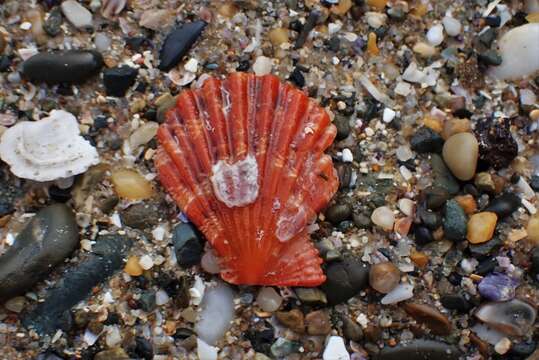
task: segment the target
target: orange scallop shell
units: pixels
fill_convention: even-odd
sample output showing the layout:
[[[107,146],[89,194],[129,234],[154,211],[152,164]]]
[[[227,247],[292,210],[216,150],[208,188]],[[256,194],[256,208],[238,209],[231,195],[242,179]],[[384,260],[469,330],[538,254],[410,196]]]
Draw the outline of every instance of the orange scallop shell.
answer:
[[[154,158],[160,181],[182,210],[206,237],[219,256],[222,279],[235,284],[291,286],[317,286],[325,281],[318,252],[310,240],[307,227],[337,191],[338,179],[330,156],[323,153],[335,137],[336,129],[324,109],[298,89],[272,75],[261,76],[245,73],[233,73],[223,80],[209,77],[199,89],[181,91],[176,106],[167,113],[166,122],[160,126],[157,137],[160,145]]]

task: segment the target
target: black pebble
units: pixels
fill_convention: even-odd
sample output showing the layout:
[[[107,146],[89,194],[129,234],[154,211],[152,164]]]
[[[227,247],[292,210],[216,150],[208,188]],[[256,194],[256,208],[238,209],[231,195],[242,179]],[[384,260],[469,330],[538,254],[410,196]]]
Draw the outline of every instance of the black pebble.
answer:
[[[327,278],[325,283],[321,287],[322,291],[326,294],[329,304],[333,305],[341,303],[356,295],[362,290],[368,286],[369,270],[368,266],[356,258],[347,258],[341,262],[334,262],[329,265],[326,270],[326,274]]]
[[[5,55],[1,56],[0,57],[0,72],[6,72],[10,67],[12,62],[9,56]]]
[[[539,176],[537,175],[532,175],[530,183],[531,188],[535,191],[539,191]]]
[[[431,129],[426,127],[422,127],[418,129],[412,137],[410,142],[412,150],[413,150],[419,153],[438,153],[442,151],[443,146],[444,142],[443,138]]]
[[[201,20],[199,20],[192,22],[183,24],[173,29],[167,36],[164,41],[159,54],[160,63],[158,68],[163,71],[168,71],[178,64],[187,53],[202,33],[207,24],[207,23]]]
[[[291,74],[290,73],[289,80],[293,83],[297,86],[297,87],[302,88],[305,86],[305,79],[302,73],[298,67],[295,67]]]
[[[505,193],[494,199],[490,203],[483,211],[488,211],[496,213],[498,217],[502,218],[510,215],[520,207],[521,203],[521,199],[516,195],[512,193]]]
[[[295,47],[297,49],[301,48],[305,43],[309,34],[311,31],[316,25],[321,15],[319,11],[314,10],[310,12],[306,20],[304,25],[301,30],[296,40]]]
[[[325,215],[327,219],[331,223],[336,226],[342,221],[350,219],[352,215],[352,209],[350,205],[346,204],[336,204],[331,206],[326,210]]]
[[[493,27],[499,27],[501,23],[501,19],[500,16],[487,16],[485,19],[485,23],[490,26]]]
[[[474,272],[475,273],[482,276],[487,274],[491,272],[495,269],[498,264],[497,260],[493,257],[489,257],[478,264]]]
[[[199,264],[202,256],[203,249],[203,245],[201,237],[197,229],[192,224],[184,223],[179,223],[173,230],[172,242],[174,246],[174,250],[176,254],[177,261],[180,266],[187,267]]]
[[[125,38],[126,46],[133,50],[133,51],[138,52],[141,48],[150,46],[151,44],[150,40],[143,36],[136,36],[132,37],[129,37]]]
[[[419,245],[424,245],[434,241],[434,240],[433,236],[431,232],[427,227],[418,225],[420,226],[414,226],[414,228],[415,242]]]
[[[458,293],[456,294],[449,294],[441,296],[440,301],[444,307],[451,310],[455,310],[461,313],[465,313],[469,311],[473,307],[464,296],[463,294]]]
[[[246,332],[245,336],[250,342],[253,349],[258,352],[266,354],[272,354],[270,349],[272,344],[274,340],[274,332],[273,328],[267,328],[269,329],[264,329],[260,331],[254,330],[250,330]]]
[[[479,144],[479,159],[497,170],[507,167],[518,154],[518,146],[516,141],[511,134],[510,125],[510,121],[505,120],[499,121],[495,121],[491,119],[484,119],[476,124],[475,134]]]
[[[103,75],[103,79],[106,91],[107,96],[122,97],[124,96],[129,87],[133,85],[138,74],[138,69],[123,65],[124,66],[104,70]]]
[[[58,35],[62,31],[61,27],[63,18],[62,13],[60,7],[55,7],[50,11],[48,16],[43,25],[43,29],[49,36],[54,37]]]
[[[291,22],[290,22],[289,26],[290,30],[292,30],[296,32],[301,32],[302,28],[303,30],[303,24],[297,19]]]
[[[49,196],[54,200],[58,202],[64,203],[68,201],[71,197],[71,190],[70,188],[66,189],[61,189],[55,185],[54,185],[49,188]]]
[[[104,128],[108,127],[108,125],[107,116],[103,115],[98,115],[94,120],[93,126],[92,127],[94,131],[97,131]]]
[[[491,48],[492,43],[496,37],[496,32],[493,28],[489,28],[481,33],[478,38],[479,42],[487,48]]]
[[[340,40],[338,36],[333,36],[328,42],[328,49],[334,52],[338,52],[340,48]]]
[[[250,65],[250,61],[247,59],[243,59],[241,60],[240,60],[236,69],[238,71],[246,71],[249,69]]]
[[[153,359],[154,355],[153,347],[151,342],[145,338],[140,336],[137,336],[135,340],[136,345],[135,350],[136,354],[145,360],[149,360]]]
[[[153,108],[150,108],[145,112],[143,117],[148,120],[151,121],[155,121],[156,119],[157,113],[157,109],[152,107]]]
[[[495,51],[493,50],[489,50],[485,52],[478,55],[478,61],[486,65],[490,65],[497,66],[501,64],[502,60],[501,56]]]

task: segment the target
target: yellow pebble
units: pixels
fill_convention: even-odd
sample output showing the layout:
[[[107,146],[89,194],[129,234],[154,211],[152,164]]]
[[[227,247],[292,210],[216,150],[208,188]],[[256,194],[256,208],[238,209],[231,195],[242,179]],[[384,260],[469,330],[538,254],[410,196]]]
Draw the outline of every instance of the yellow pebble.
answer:
[[[431,129],[435,132],[437,133],[441,133],[443,129],[443,125],[441,120],[438,118],[434,117],[430,115],[426,115],[423,119],[423,125]]]
[[[471,216],[468,222],[467,229],[467,238],[470,243],[474,244],[478,244],[486,242],[490,240],[493,236],[497,221],[497,215],[492,212],[481,212]]]
[[[427,13],[428,9],[426,5],[424,4],[419,4],[412,10],[412,14],[418,17],[422,17],[423,16]]]
[[[139,263],[139,260],[137,256],[130,256],[124,268],[124,271],[128,274],[132,276],[139,276],[143,274],[143,270]]]
[[[284,28],[274,28],[276,29],[272,29],[268,34],[268,37],[271,42],[274,46],[279,46],[284,43],[287,43],[289,40],[289,36],[288,29]]]
[[[536,214],[530,218],[527,227],[528,239],[534,244],[539,246],[539,214]]]
[[[350,0],[342,0],[336,5],[332,6],[330,10],[333,14],[338,15],[344,15],[349,11],[352,6],[352,1]]]
[[[539,12],[533,12],[535,13],[531,13],[526,16],[526,20],[530,23],[535,23],[539,22]]]
[[[217,11],[219,15],[220,15],[227,18],[231,18],[237,13],[238,9],[236,5],[232,3],[228,2],[226,2],[218,7]]]
[[[386,6],[388,1],[386,0],[367,0],[367,5],[379,11],[380,11],[384,10],[385,6]]]
[[[149,181],[144,178],[141,174],[134,170],[130,169],[118,169],[120,170],[113,171],[111,179],[116,192],[119,197],[131,200],[141,200],[149,198],[153,196],[153,188]]]
[[[368,36],[367,50],[370,55],[375,55],[373,56],[379,55],[380,51],[377,45],[376,40],[377,42],[377,37],[375,33],[374,32],[370,32]]]

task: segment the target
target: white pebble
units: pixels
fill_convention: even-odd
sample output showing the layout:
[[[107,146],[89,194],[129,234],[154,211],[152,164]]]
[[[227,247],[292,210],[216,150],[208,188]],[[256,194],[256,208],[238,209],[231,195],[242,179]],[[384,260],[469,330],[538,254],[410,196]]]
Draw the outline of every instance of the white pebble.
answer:
[[[154,240],[159,241],[157,242],[163,241],[165,235],[167,231],[166,226],[163,224],[161,224],[157,226],[152,230],[152,235],[154,239]]]
[[[429,43],[435,46],[436,46],[440,45],[443,41],[444,40],[443,27],[441,24],[436,24],[429,29],[426,35],[426,37]]]
[[[400,284],[381,299],[381,304],[385,305],[397,303],[411,298],[413,297],[413,291],[414,287],[410,284]]]
[[[353,162],[353,155],[350,149],[346,148],[342,150],[342,160],[343,162],[347,162],[349,163]]]
[[[281,305],[282,301],[282,297],[271,287],[262,287],[257,296],[256,301],[263,311],[269,312],[273,312],[279,309]]]
[[[375,29],[377,29],[381,27],[386,23],[387,19],[387,15],[382,13],[376,12],[366,12],[365,15],[369,26]]]
[[[78,2],[74,0],[67,0],[61,3],[61,8],[62,12],[71,24],[77,28],[88,28],[92,27],[92,22],[93,18],[91,12]]]
[[[328,340],[327,344],[323,353],[323,360],[350,360],[350,356],[346,349],[344,341],[340,336],[331,336]]]
[[[264,56],[261,56],[257,57],[253,65],[253,70],[255,74],[259,76],[268,74],[271,72],[273,64],[272,60],[269,58]]]
[[[415,207],[415,203],[413,200],[406,198],[402,198],[398,200],[398,206],[402,213],[406,215],[407,216],[412,216],[414,213]]]
[[[95,37],[94,38],[94,42],[96,49],[100,52],[104,52],[110,49],[111,45],[111,41],[110,37],[105,34],[100,32],[101,33],[96,33]]]
[[[478,264],[478,261],[475,259],[466,259],[466,258],[461,261],[460,266],[465,273],[469,274],[473,273]]]
[[[148,255],[143,255],[139,260],[139,264],[144,270],[148,270],[152,268],[154,264],[152,258]]]
[[[84,334],[83,337],[84,342],[90,346],[92,346],[96,342],[99,337],[99,335],[97,335],[91,332],[90,330],[86,329]]]
[[[32,23],[28,22],[23,22],[22,24],[21,22],[20,29],[25,30],[30,30],[32,26]]]
[[[449,36],[455,36],[459,35],[462,29],[462,25],[461,25],[460,21],[450,16],[445,16],[442,20],[445,30]]]
[[[170,299],[167,293],[163,290],[158,290],[156,293],[155,298],[156,296],[156,305],[160,306],[165,304],[168,303],[169,299]]]
[[[507,337],[503,337],[498,343],[497,342],[494,348],[496,352],[497,353],[502,355],[508,352],[511,347],[511,342]]]
[[[116,326],[110,326],[107,328],[107,332],[105,340],[107,346],[112,348],[116,346],[121,343],[122,339],[122,337],[119,328]]]
[[[385,108],[383,112],[383,121],[386,123],[390,123],[395,117],[396,116],[396,112],[393,110],[389,108]]]
[[[209,345],[205,342],[199,338],[197,338],[197,354],[199,359],[202,360],[216,360],[217,358],[218,352],[218,348],[213,346]]]
[[[382,228],[387,231],[392,231],[395,219],[395,216],[393,212],[390,208],[386,206],[382,206],[375,209],[371,215],[371,219],[374,224]]]
[[[195,326],[195,330],[200,338],[210,345],[214,345],[228,330],[234,317],[234,293],[230,287],[224,283],[220,282],[216,286],[208,288],[205,293],[202,305],[202,311],[200,312],[198,321]]]
[[[191,298],[191,302],[195,305],[199,305],[201,303],[204,296],[205,290],[205,285],[201,277],[197,276],[196,275],[195,280],[195,281],[192,288],[189,289],[189,293]]]
[[[184,69],[187,71],[194,73],[196,73],[198,68],[198,63],[197,59],[193,58],[192,58],[188,60],[184,66]]]
[[[400,145],[396,150],[396,155],[398,160],[404,162],[408,161],[414,157],[414,153],[408,145]]]

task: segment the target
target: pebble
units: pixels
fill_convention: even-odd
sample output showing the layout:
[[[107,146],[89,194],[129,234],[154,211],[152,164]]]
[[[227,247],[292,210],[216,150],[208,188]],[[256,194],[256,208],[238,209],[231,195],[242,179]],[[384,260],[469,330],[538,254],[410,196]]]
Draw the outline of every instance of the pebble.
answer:
[[[10,299],[3,304],[4,308],[12,312],[17,313],[21,313],[24,308],[26,304],[26,300],[25,297],[21,296],[17,296]]]
[[[129,137],[129,147],[133,150],[137,149],[140,146],[146,145],[148,143],[154,138],[157,133],[159,127],[158,123],[152,121],[148,121],[135,130]]]
[[[217,256],[210,250],[206,250],[203,255],[200,262],[202,269],[208,273],[212,274],[216,274],[220,273],[221,270],[219,264]]]
[[[487,172],[482,172],[475,175],[474,184],[479,191],[492,193],[495,192],[496,188],[494,181],[491,174]]]
[[[303,303],[308,304],[327,304],[327,298],[325,294],[321,290],[317,288],[309,288],[295,287],[294,291],[299,300]]]
[[[424,324],[431,330],[433,334],[443,336],[449,335],[452,331],[452,327],[451,323],[447,317],[435,308],[429,305],[414,303],[407,303],[402,306],[406,312],[417,321]]]
[[[61,27],[63,18],[62,13],[60,7],[54,7],[49,13],[49,15],[44,23],[43,28],[46,33],[52,37],[56,36],[62,31]]]
[[[467,218],[465,213],[461,206],[454,200],[450,200],[446,202],[445,209],[445,213],[443,219],[444,237],[450,240],[455,241],[460,241],[465,239],[467,232]]]
[[[345,203],[340,204],[336,204],[331,206],[326,210],[325,215],[327,220],[337,227],[342,221],[350,219],[352,215],[352,210],[351,206]]]
[[[66,50],[68,51],[45,52],[36,54],[22,63],[22,74],[28,79],[33,82],[44,82],[49,84],[72,83],[81,83],[98,73],[103,65],[103,58],[99,52],[91,50]]]
[[[439,45],[443,42],[444,38],[443,30],[444,30],[443,26],[441,24],[437,24],[433,26],[427,31],[426,37],[429,43],[434,46],[438,46]]]
[[[467,313],[473,306],[466,298],[463,294],[459,293],[454,294],[448,294],[440,296],[440,301],[442,305],[446,308],[451,310],[455,310],[460,313]]]
[[[535,214],[529,219],[526,230],[527,234],[527,237],[530,242],[536,246],[539,246],[539,214]]]
[[[472,179],[475,174],[479,152],[479,145],[477,140],[473,134],[469,133],[459,133],[449,137],[443,146],[443,159],[455,177],[461,180],[466,181]]]
[[[500,49],[500,53],[503,60],[501,65],[491,69],[490,74],[499,79],[516,79],[530,76],[539,69],[539,56],[537,56],[539,49],[539,45],[537,41],[539,37],[539,23],[529,23],[511,29],[507,32],[499,39],[498,44]]]
[[[410,284],[400,284],[380,300],[381,304],[386,305],[395,304],[399,302],[407,300],[413,297],[413,293],[414,287]]]
[[[433,183],[447,190],[449,194],[453,195],[459,192],[460,187],[457,181],[447,167],[442,157],[437,154],[431,154],[431,165],[433,176]]]
[[[180,223],[175,226],[172,232],[172,241],[177,261],[180,266],[185,267],[189,267],[200,263],[203,251],[203,244],[200,233],[198,231],[192,224],[186,223]]]
[[[121,223],[124,225],[129,227],[143,230],[156,225],[159,220],[159,213],[157,208],[154,204],[144,203],[137,203],[124,209],[120,211]]]
[[[501,64],[502,63],[502,59],[500,55],[494,50],[489,50],[487,51],[482,53],[478,55],[478,61],[486,65],[492,65],[497,66]]]
[[[96,243],[92,248],[92,252],[83,260],[63,273],[61,278],[52,288],[47,291],[44,301],[39,303],[37,307],[23,319],[23,326],[34,328],[39,333],[53,334],[65,321],[65,315],[70,309],[90,295],[95,287],[103,282],[124,266],[123,260],[126,253],[132,244],[131,240],[124,236],[115,234],[101,235],[96,238]]]
[[[136,256],[130,256],[125,265],[124,270],[125,272],[131,276],[139,276],[143,274],[143,269],[139,262],[139,258]]]
[[[424,226],[416,226],[418,225],[414,226],[414,236],[416,244],[421,245],[425,245],[434,241],[434,238],[432,233],[428,227]]]
[[[309,313],[305,316],[305,324],[308,334],[313,336],[317,336],[326,335],[330,333],[332,329],[332,326],[330,318],[327,312],[323,310],[317,310]]]
[[[185,23],[169,32],[164,41],[159,53],[159,69],[163,71],[168,71],[178,64],[187,53],[201,35],[207,24],[204,21],[198,20],[193,22]]]
[[[289,30],[285,28],[276,28],[269,31],[268,36],[269,39],[273,46],[279,47],[281,44],[290,42],[289,41]]]
[[[415,132],[410,141],[411,149],[419,153],[440,153],[444,145],[444,141],[442,137],[431,129],[427,127],[421,127]]]
[[[214,345],[217,341],[221,339],[228,330],[234,317],[234,292],[229,286],[222,282],[218,282],[216,286],[210,287],[205,290],[203,300],[201,305],[202,309],[195,327],[196,332],[200,338],[210,345]]]
[[[489,204],[484,210],[485,211],[494,213],[500,218],[506,217],[510,215],[520,207],[522,202],[520,198],[516,195],[512,193],[505,193],[493,199]]]
[[[154,190],[150,182],[138,172],[132,169],[116,169],[112,171],[111,180],[118,197],[130,200],[142,200],[150,198],[154,195]]]
[[[406,198],[403,198],[399,199],[397,204],[398,204],[399,209],[404,215],[408,216],[412,216],[415,212],[415,203],[413,200]]]
[[[402,342],[394,347],[385,346],[380,352],[376,358],[376,360],[400,360],[404,359],[409,360],[423,360],[427,359],[432,360],[458,360],[461,354],[456,347],[443,342],[421,339],[417,339],[407,342]]]
[[[83,29],[92,28],[93,17],[91,12],[78,2],[74,0],[67,0],[62,2],[61,7],[62,12],[69,22],[74,26],[79,29]]]
[[[326,295],[329,304],[332,305],[338,304],[346,301],[357,294],[362,290],[368,286],[369,274],[369,268],[359,260],[355,258],[345,258],[343,261],[330,263],[326,270],[326,282],[322,284],[321,288]]]
[[[279,358],[283,358],[290,354],[298,352],[300,348],[301,344],[296,341],[291,341],[281,337],[280,337],[271,345],[271,353],[274,357]]]
[[[460,21],[450,16],[445,16],[442,20],[443,25],[446,32],[449,36],[457,36],[461,33],[462,29],[462,25],[461,25]]]
[[[343,338],[336,336],[331,336],[328,340],[325,348],[323,354],[323,360],[351,360],[350,356],[346,349],[346,347]]]
[[[103,80],[107,96],[119,97],[123,97],[127,91],[135,82],[136,78],[138,74],[138,69],[126,65],[122,65],[121,67],[110,68],[103,71]]]
[[[252,67],[254,72],[258,76],[266,75],[270,73],[271,73],[273,65],[272,59],[264,56],[258,56],[255,61]]]
[[[422,191],[422,195],[424,196],[426,203],[428,209],[432,210],[436,210],[442,207],[446,202],[450,196],[448,191],[442,187],[435,186],[431,186]]]
[[[139,259],[139,263],[142,268],[142,269],[147,270],[151,269],[154,265],[153,259],[148,255],[144,255]]]
[[[428,58],[433,56],[436,55],[437,51],[435,47],[427,43],[423,42],[418,42],[413,46],[412,50],[416,53],[425,58]]]
[[[275,313],[275,316],[278,321],[286,327],[290,329],[299,334],[303,334],[305,331],[305,327],[304,316],[302,312],[298,309],[293,309],[289,311],[279,311]]]
[[[351,130],[349,118],[345,116],[339,114],[337,115],[336,115],[332,123],[336,126],[337,130],[336,140],[338,141],[346,139],[349,135]]]
[[[492,212],[481,212],[471,216],[468,222],[467,229],[467,238],[470,243],[474,244],[478,244],[486,242],[492,238],[493,236],[497,221],[498,218],[496,214]]]
[[[512,299],[515,295],[515,290],[518,284],[516,280],[512,278],[507,275],[500,273],[492,273],[482,278],[478,285],[478,289],[481,296],[489,300],[494,301],[504,301]]]
[[[0,258],[0,300],[9,298],[26,292],[36,283],[46,276],[53,268],[71,254],[79,243],[79,233],[74,214],[65,204],[54,204],[42,209],[37,213],[17,236],[14,243]]]
[[[393,263],[389,262],[382,262],[371,266],[369,274],[369,283],[372,288],[381,293],[386,294],[392,290],[399,284],[400,280],[400,271]]]
[[[502,302],[489,302],[481,305],[474,314],[478,319],[495,329],[509,336],[524,336],[530,333],[535,322],[537,314],[536,309],[528,303],[518,299]]]
[[[261,307],[263,311],[268,312],[274,312],[278,310],[282,303],[282,298],[273,287],[262,287],[258,293],[256,300],[257,304]]]
[[[373,223],[386,231],[392,231],[395,220],[395,216],[393,212],[390,208],[386,206],[382,206],[375,209],[371,215],[371,220]]]
[[[387,15],[382,13],[376,12],[370,12],[370,11],[365,13],[365,15],[367,22],[369,26],[375,29],[378,29],[386,24],[387,20]]]
[[[201,360],[217,360],[218,356],[218,351],[219,349],[208,344],[206,342],[199,338],[197,338],[197,351],[198,359]]]
[[[398,160],[402,162],[405,162],[413,158],[414,158],[414,154],[410,147],[406,145],[401,145],[396,149],[396,153],[395,153]]]

